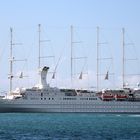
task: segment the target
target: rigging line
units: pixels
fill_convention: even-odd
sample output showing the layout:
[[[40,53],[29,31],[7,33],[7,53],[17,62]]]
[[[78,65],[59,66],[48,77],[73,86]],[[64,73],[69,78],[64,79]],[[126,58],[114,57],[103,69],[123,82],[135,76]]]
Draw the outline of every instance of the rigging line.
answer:
[[[110,54],[110,65],[108,66],[108,71],[111,71],[111,68],[114,74],[114,61],[113,61],[113,51],[112,51],[112,47],[111,46],[114,46],[109,43],[108,42],[109,54]],[[115,76],[113,76],[113,83],[111,83],[115,85]],[[109,74],[110,75],[110,73]],[[113,74],[113,75],[115,75]]]
[[[87,63],[87,57],[85,57],[84,65],[83,66],[81,70],[82,73]]]
[[[32,84],[32,80],[31,80],[32,78],[31,77],[33,76],[31,75],[30,71],[32,70],[29,68],[29,61],[28,60],[26,62],[24,62],[24,68],[26,69],[26,72],[25,72],[28,75],[28,78],[26,78],[27,79],[27,83],[30,86]],[[33,53],[33,50],[36,50],[32,48],[35,46],[34,43],[31,43],[30,47],[28,47],[29,48],[29,51],[27,52],[27,57],[29,59],[31,56],[33,56],[33,55],[31,55]],[[27,65],[25,66],[25,65]],[[32,59],[31,59],[32,60]],[[33,66],[32,66],[33,67]],[[26,67],[26,68],[25,68]],[[27,85],[26,86],[27,86]]]
[[[86,81],[85,85],[87,86],[85,87],[89,89],[90,85],[89,87],[89,81],[88,69],[87,58],[85,58],[84,64],[81,71],[80,75],[82,74],[81,80],[82,78],[83,80],[83,75],[87,74],[85,75],[87,75],[87,79],[88,81]],[[87,63],[87,72],[85,73],[83,73],[84,69],[86,65]],[[78,79],[80,79],[80,76],[79,77]],[[80,82],[79,80],[78,82]]]
[[[65,45],[62,49],[61,54],[60,52],[60,56],[58,60],[54,69],[53,75],[54,74],[55,74],[59,64],[64,52],[65,48]],[[52,79],[51,77],[50,84],[52,80]]]
[[[109,66],[108,67],[109,72],[110,70],[112,65],[113,68],[113,60],[112,53],[109,55],[111,55],[110,60],[111,61]],[[112,52],[110,45],[109,47]]]
[[[6,48],[7,47],[3,47],[3,48],[0,54],[0,60],[2,60],[2,58],[5,52]]]
[[[25,68],[25,64],[26,66],[27,59],[23,59],[19,60],[17,59],[12,61],[22,61],[23,63],[23,64],[21,68],[22,72]],[[27,52],[25,50],[25,47],[22,47],[23,52]],[[19,44],[18,45],[21,43],[17,43],[15,45]]]
[[[53,57],[54,55],[53,62],[55,68],[55,61],[56,63],[55,57],[54,48],[51,42],[50,44],[51,49],[52,53]]]

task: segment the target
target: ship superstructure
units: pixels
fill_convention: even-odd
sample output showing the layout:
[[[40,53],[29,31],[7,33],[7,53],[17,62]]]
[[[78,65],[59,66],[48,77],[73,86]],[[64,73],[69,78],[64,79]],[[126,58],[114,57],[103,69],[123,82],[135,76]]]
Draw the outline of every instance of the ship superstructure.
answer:
[[[49,67],[44,66],[41,70],[40,75],[41,78],[39,84],[36,86],[28,89],[19,89],[15,91],[12,92],[12,94],[4,98],[0,99],[0,112],[85,112],[112,113],[140,113],[140,94],[134,90],[135,91],[126,90],[122,90],[118,92],[118,90],[114,91],[110,90],[106,90],[101,92],[95,92],[86,90],[64,89],[59,89],[54,87],[50,87],[46,82],[46,75],[48,71]]]

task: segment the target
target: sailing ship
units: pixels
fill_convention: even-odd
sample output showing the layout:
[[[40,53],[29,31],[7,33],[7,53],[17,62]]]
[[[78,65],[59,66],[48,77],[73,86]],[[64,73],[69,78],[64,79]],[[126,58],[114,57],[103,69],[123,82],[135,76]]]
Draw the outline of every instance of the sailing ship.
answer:
[[[140,90],[138,89],[127,89],[125,88],[117,90],[109,90],[95,91],[87,90],[65,89],[60,89],[56,87],[51,87],[46,81],[46,77],[50,68],[47,66],[42,67],[42,69],[39,64],[39,71],[40,78],[39,83],[38,85],[31,88],[20,88],[14,91],[12,89],[12,77],[13,79],[12,70],[12,59],[10,59],[11,72],[10,77],[10,90],[9,95],[8,95],[4,97],[0,98],[0,112],[82,112],[103,113],[131,113],[140,114]],[[11,40],[11,56],[9,57],[13,58],[12,53],[12,38]],[[39,63],[40,65],[40,56],[39,58]],[[12,35],[12,29],[11,31],[11,37]],[[39,49],[40,51],[40,46]]]

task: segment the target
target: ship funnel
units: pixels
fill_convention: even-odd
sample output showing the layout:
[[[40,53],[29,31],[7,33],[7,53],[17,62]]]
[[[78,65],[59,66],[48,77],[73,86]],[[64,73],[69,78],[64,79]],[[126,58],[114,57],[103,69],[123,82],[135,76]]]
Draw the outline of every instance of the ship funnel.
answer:
[[[42,88],[46,88],[47,86],[46,78],[48,70],[49,70],[49,67],[44,66],[44,67],[40,69],[40,82],[39,87]]]

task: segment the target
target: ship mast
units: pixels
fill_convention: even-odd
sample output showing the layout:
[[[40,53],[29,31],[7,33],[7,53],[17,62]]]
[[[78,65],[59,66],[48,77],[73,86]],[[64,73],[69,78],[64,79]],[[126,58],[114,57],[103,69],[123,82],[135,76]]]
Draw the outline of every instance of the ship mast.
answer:
[[[97,80],[96,78],[97,82],[97,92],[100,88],[99,83],[100,82],[99,79],[100,81],[99,76],[104,76],[105,75],[105,78],[103,79],[108,80],[109,75],[113,75],[115,73],[110,73],[109,70],[110,68],[107,69],[107,73],[105,74],[99,73],[101,72],[99,65],[99,62],[102,61],[106,61],[110,60],[111,62],[112,58],[113,57],[100,57],[100,47],[101,49],[100,45],[105,45],[109,43],[107,42],[100,42],[100,30],[99,26],[97,26],[96,31],[97,37],[96,44],[97,50],[96,48],[97,52],[96,51],[97,55],[97,59],[96,57],[97,61],[97,65],[96,68],[97,66],[96,70],[97,68],[96,72],[98,72],[96,74],[97,78],[96,76]]]
[[[41,37],[41,24],[38,24],[38,65],[39,77],[41,73],[40,74],[41,70],[40,72],[41,64],[41,59],[54,58],[54,56],[41,56],[41,43],[49,42],[51,40],[42,40]]]
[[[78,44],[82,42],[80,41],[76,41],[74,40],[74,36],[73,29],[74,29],[72,25],[71,25],[70,29],[71,33],[71,59],[70,57],[71,61],[71,87],[73,87],[74,83],[73,82],[73,78],[75,74],[73,68],[74,70],[73,62],[74,64],[74,60],[78,60],[85,59],[85,63],[87,58],[88,57],[77,57],[73,55],[74,49],[75,48],[74,44]],[[79,77],[81,77],[78,79],[82,79],[82,76],[83,72],[81,72]],[[84,67],[83,65],[82,69],[82,71]]]
[[[41,24],[38,24],[38,34],[39,32],[38,36],[39,40],[38,41],[38,71],[40,68],[40,42],[41,44],[40,38],[41,28]]]
[[[71,88],[73,85],[73,26],[71,24]]]
[[[14,76],[13,71],[13,62],[20,61],[27,61],[27,59],[25,59],[19,60],[14,58],[13,55],[13,46],[19,45],[23,45],[21,43],[17,43],[13,42],[13,30],[14,29],[10,28],[10,39],[11,37],[10,42],[10,56],[9,60],[10,68],[8,79],[9,79],[10,83],[9,93],[12,93],[13,83],[13,78],[15,78],[19,77],[20,78],[26,77],[28,76],[23,76],[23,75],[22,71],[20,76]]]
[[[38,70],[40,70],[41,64],[41,59],[44,58],[55,57],[53,56],[41,56],[41,43],[45,42],[49,42],[51,40],[42,40],[41,37],[41,24],[38,24]]]
[[[97,27],[97,92],[99,89],[99,27]]]
[[[125,80],[124,82],[125,78],[125,30],[126,29],[122,28],[122,75],[123,85],[122,85],[124,89],[125,85]]]
[[[10,85],[10,89],[9,91],[11,94],[12,90],[12,86],[13,74],[13,54],[12,50],[13,46],[13,30],[14,29],[10,28],[10,34],[11,38],[10,43],[10,60],[9,58],[10,66],[10,71],[9,75]]]

